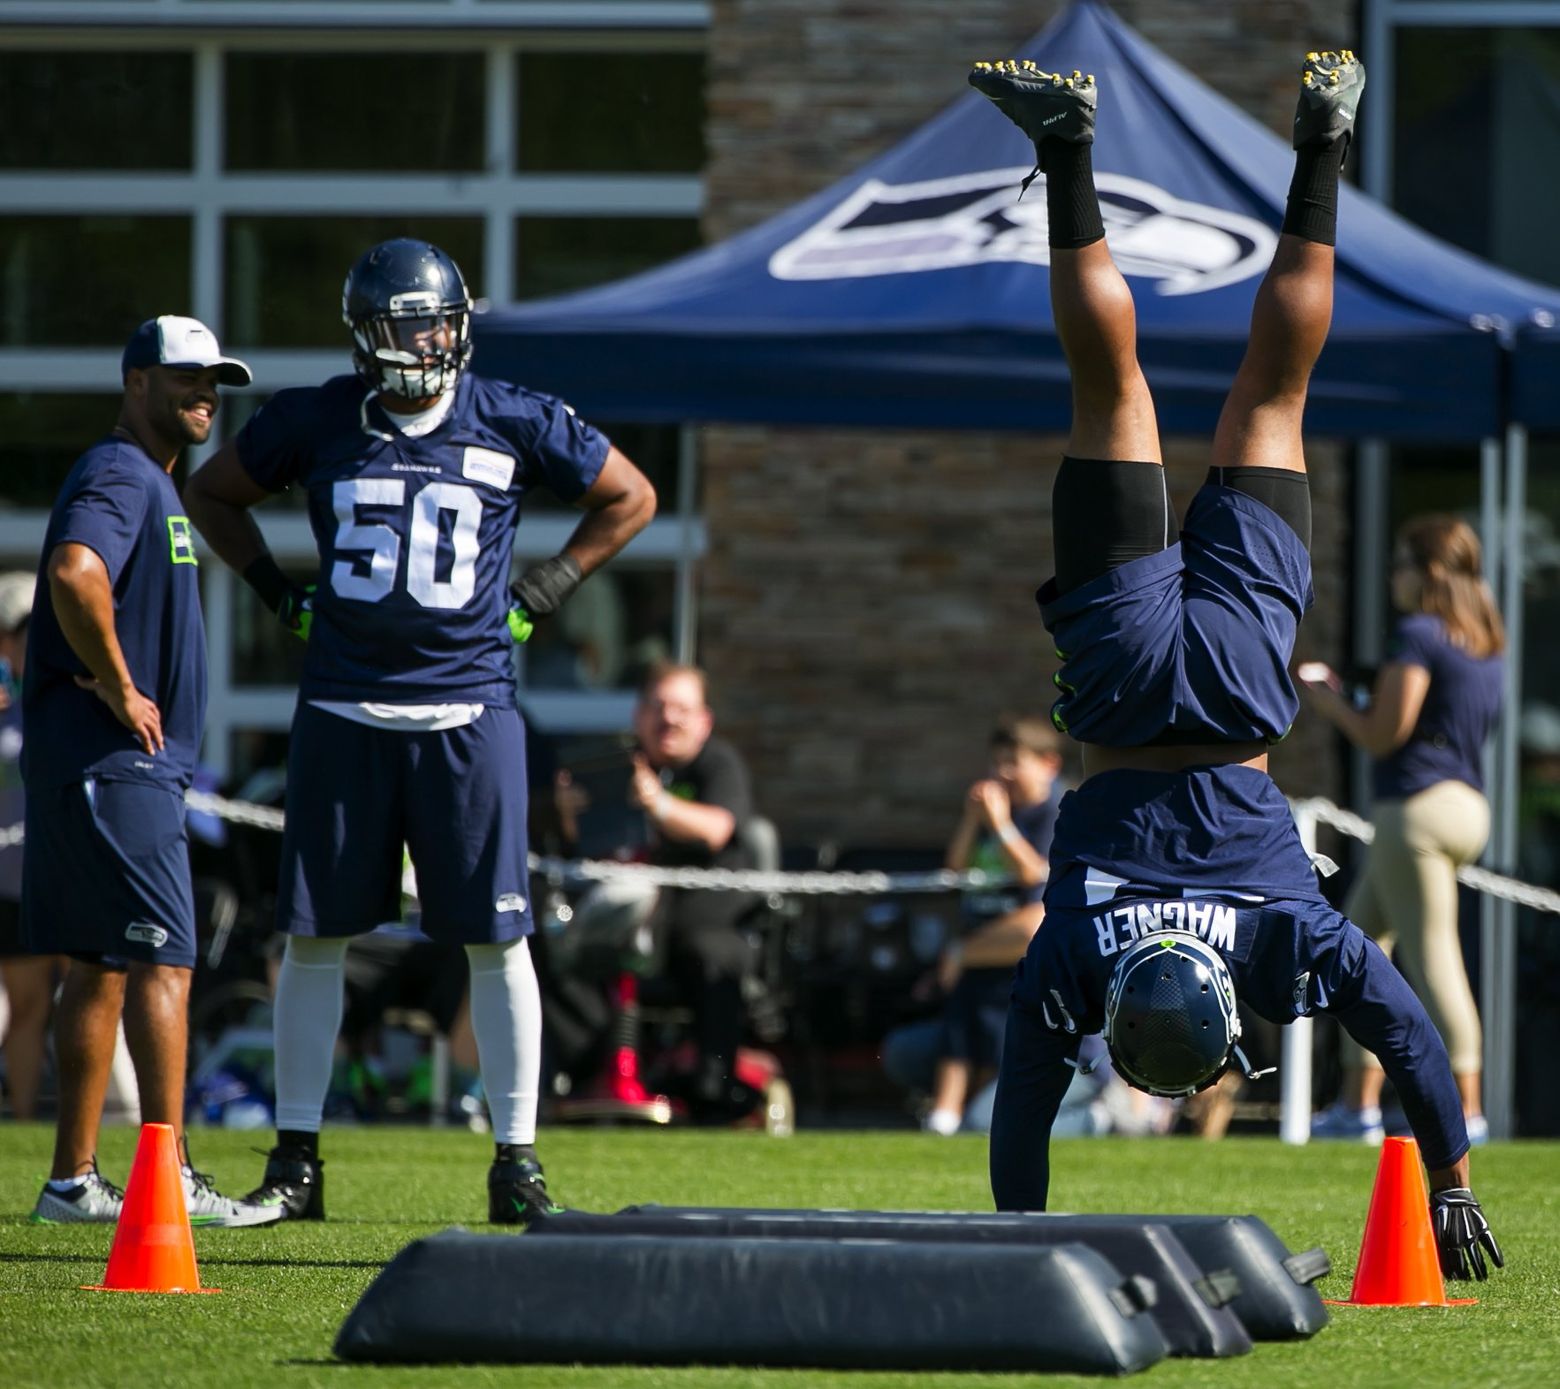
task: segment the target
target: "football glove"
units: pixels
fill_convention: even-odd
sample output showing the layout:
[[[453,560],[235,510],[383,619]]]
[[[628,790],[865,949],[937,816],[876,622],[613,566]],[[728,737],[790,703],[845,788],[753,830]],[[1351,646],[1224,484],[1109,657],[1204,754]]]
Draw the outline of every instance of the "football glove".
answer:
[[[534,630],[534,625],[525,609],[517,601],[508,609],[507,620],[509,632],[514,643],[519,644],[526,642]]]
[[[1504,1259],[1477,1199],[1468,1187],[1454,1187],[1431,1192],[1430,1202],[1434,1231],[1443,1275],[1451,1280],[1488,1279],[1489,1271],[1485,1258],[1486,1251],[1496,1268],[1504,1268]]]
[[[512,604],[508,614],[508,627],[515,643],[525,642],[534,630],[534,618],[553,614],[582,582],[583,576],[579,563],[569,554],[560,554],[526,571],[510,588]]]
[[[305,586],[291,585],[276,610],[276,616],[283,626],[300,639],[307,642],[312,628],[314,595],[318,586],[312,584]]]

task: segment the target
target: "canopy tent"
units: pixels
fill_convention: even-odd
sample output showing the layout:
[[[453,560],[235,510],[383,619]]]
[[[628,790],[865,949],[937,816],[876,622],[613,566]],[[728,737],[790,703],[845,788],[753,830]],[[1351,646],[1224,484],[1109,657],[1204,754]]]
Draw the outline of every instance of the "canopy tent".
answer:
[[[1033,161],[1030,144],[979,95],[967,91],[912,136],[850,177],[746,233],[655,270],[606,287],[483,315],[475,323],[481,370],[561,393],[593,416],[648,421],[725,421],[1066,431],[1069,408],[1067,374],[1049,313],[1044,179],[1020,202],[1017,187]],[[1167,432],[1209,433],[1244,346],[1252,299],[1273,247],[1293,161],[1285,143],[1153,48],[1103,6],[1081,0],[1017,52],[1046,66],[1093,71],[1102,87],[1095,162],[1112,251],[1136,288],[1141,356]],[[1560,292],[1524,281],[1431,238],[1352,188],[1344,188],[1333,332],[1312,383],[1308,427],[1315,434],[1444,440],[1495,436],[1506,420],[1505,358],[1521,327],[1560,311]]]

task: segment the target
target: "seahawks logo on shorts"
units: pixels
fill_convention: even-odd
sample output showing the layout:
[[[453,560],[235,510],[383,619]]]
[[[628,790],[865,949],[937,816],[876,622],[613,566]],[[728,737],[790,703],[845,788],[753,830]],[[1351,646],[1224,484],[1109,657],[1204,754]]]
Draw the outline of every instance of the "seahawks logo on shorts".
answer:
[[[825,280],[955,268],[988,262],[1011,261],[1048,265],[1049,253],[1044,179],[1038,179],[1023,202],[1014,193],[1028,169],[1004,168],[896,186],[869,179],[812,227],[774,252],[768,270],[780,280]],[[1102,172],[1095,179],[1112,256],[1124,274],[1154,280],[1161,295],[1179,295],[1209,291],[1263,273],[1271,259],[1278,235],[1263,223],[1220,208],[1184,201],[1151,183]]]
[[[133,922],[125,930],[125,938],[130,941],[149,945],[155,948],[160,948],[168,942],[169,934],[165,928],[150,922]]]
[[[526,905],[525,898],[519,894],[509,893],[498,897],[495,902],[495,911],[500,914],[511,912],[524,912]]]

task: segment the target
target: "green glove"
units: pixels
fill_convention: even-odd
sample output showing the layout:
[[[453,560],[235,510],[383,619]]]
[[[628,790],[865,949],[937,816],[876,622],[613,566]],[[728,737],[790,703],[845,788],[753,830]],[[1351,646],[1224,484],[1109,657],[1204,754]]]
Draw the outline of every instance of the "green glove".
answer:
[[[508,628],[513,641],[518,645],[526,642],[534,630],[534,624],[525,608],[516,603],[508,609],[507,620]]]
[[[275,612],[284,627],[302,640],[307,642],[312,628],[313,612],[313,598],[318,585],[310,584],[306,586],[291,586]]]

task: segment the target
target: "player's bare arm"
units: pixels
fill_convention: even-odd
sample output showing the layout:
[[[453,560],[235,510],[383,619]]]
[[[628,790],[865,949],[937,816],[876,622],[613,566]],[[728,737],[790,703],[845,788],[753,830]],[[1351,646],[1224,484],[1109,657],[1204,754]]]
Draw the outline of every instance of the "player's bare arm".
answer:
[[[272,495],[253,480],[240,462],[235,444],[229,442],[188,479],[182,496],[189,518],[220,558],[244,578],[287,629],[307,639],[311,617],[311,591],[289,579],[274,559],[250,510]]]
[[[573,558],[580,568],[582,576],[587,576],[614,556],[654,519],[657,507],[655,489],[641,471],[617,447],[612,447],[596,480],[577,504],[587,512],[562,552]]]
[[[182,496],[191,521],[220,558],[239,574],[269,550],[249,509],[271,496],[252,479],[240,463],[235,445],[229,442],[187,479]]]
[[[115,631],[112,585],[103,559],[89,546],[68,542],[56,547],[50,558],[47,573],[52,598],[60,626],[70,646],[91,673],[91,680],[77,676],[77,683],[97,694],[149,755],[154,755],[164,747],[160,712],[156,704],[136,690]]]

